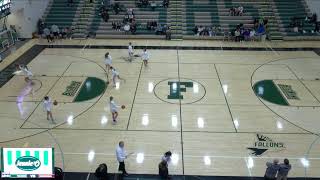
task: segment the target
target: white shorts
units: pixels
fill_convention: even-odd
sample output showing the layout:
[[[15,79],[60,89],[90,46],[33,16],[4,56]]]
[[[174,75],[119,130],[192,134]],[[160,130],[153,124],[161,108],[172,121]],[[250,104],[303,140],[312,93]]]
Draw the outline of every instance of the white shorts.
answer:
[[[112,114],[113,113],[117,112],[117,109],[111,109]]]

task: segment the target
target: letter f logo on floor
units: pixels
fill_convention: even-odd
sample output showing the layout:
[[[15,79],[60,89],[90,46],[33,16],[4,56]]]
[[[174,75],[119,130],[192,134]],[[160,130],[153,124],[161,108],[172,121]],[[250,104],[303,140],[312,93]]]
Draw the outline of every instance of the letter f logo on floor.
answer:
[[[170,86],[170,94],[168,95],[168,99],[183,99],[183,95],[181,95],[181,92],[186,92],[186,89],[189,88],[193,88],[193,82],[186,82],[172,81],[168,81],[168,85]]]

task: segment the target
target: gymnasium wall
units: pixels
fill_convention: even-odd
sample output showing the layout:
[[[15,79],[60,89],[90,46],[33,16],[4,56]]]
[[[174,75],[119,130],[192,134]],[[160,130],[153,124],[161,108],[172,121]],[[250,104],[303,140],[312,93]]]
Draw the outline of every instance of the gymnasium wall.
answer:
[[[42,17],[50,0],[11,0],[12,4],[11,10],[11,14],[8,16],[7,25],[9,28],[9,25],[15,25],[20,37],[27,38],[31,38],[34,31],[36,31],[37,22],[40,17]]]
[[[318,21],[320,17],[320,0],[306,0],[306,1],[311,12],[312,13],[316,13],[318,16]]]

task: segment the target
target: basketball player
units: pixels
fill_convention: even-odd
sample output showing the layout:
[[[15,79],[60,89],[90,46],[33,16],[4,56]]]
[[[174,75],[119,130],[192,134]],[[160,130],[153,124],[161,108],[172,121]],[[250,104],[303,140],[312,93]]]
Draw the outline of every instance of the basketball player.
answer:
[[[55,124],[52,114],[51,110],[52,106],[52,102],[50,98],[47,96],[45,96],[44,99],[43,105],[44,109],[47,113],[47,119],[49,122],[50,118],[52,122],[53,123]]]
[[[25,76],[25,80],[28,84],[29,82],[32,83],[32,78],[33,74],[32,73],[28,68],[26,65],[20,65],[19,67],[22,72],[23,72]]]
[[[129,41],[128,52],[129,56],[128,60],[131,62],[134,55],[132,43],[130,42]]]
[[[110,54],[109,53],[108,51],[105,55],[105,62],[107,73],[108,75],[109,73],[109,72],[112,62],[112,58]]]
[[[120,78],[119,73],[114,69],[116,68],[114,68],[111,66],[110,65],[111,73],[112,77],[113,87],[116,87],[116,78],[118,78],[120,80],[126,81],[122,78]]]
[[[149,56],[149,53],[148,53],[146,48],[145,48],[142,53],[141,56],[142,60],[143,60],[145,68],[148,64]]]
[[[114,125],[117,121],[118,113],[118,107],[114,101],[113,99],[114,99],[111,95],[109,105],[110,106],[110,110],[112,114],[113,123]]]

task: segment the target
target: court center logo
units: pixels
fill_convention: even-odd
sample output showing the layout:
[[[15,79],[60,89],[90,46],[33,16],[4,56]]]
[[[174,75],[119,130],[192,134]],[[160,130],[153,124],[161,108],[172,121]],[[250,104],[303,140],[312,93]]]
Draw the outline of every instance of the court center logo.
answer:
[[[252,147],[248,147],[247,149],[248,149],[252,152],[249,154],[256,156],[260,156],[264,154],[265,152],[270,151],[280,151],[285,149],[285,146],[283,142],[279,142],[275,141],[268,137],[264,135],[260,134],[256,134],[256,136],[257,140],[254,142]]]
[[[156,84],[153,91],[155,96],[159,99],[165,102],[173,104],[191,104],[199,101],[202,100],[206,93],[206,89],[205,88],[201,83],[191,79],[183,78],[179,79],[175,79],[171,78],[173,79],[166,79],[161,81]]]

